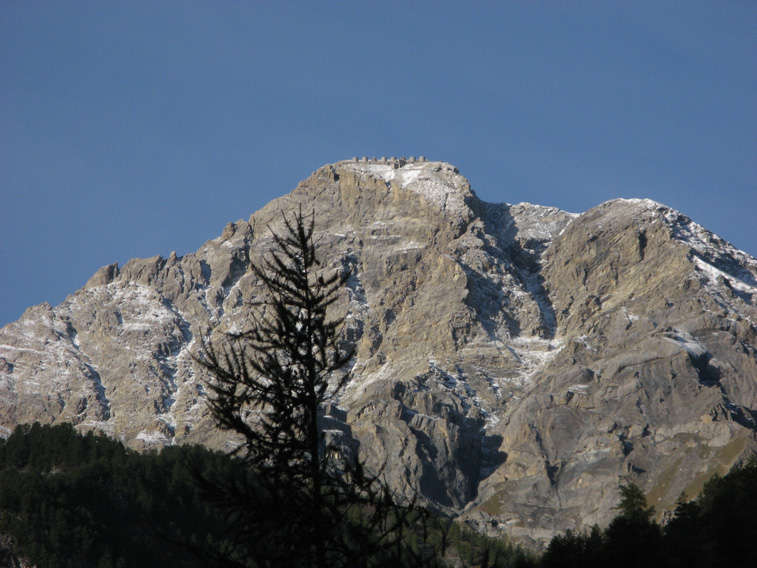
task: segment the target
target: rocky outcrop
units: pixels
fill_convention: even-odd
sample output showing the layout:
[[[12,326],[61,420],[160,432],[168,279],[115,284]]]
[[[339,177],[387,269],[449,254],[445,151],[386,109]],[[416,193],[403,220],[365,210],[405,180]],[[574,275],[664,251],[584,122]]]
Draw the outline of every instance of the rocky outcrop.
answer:
[[[575,219],[544,253],[541,275],[556,322],[556,353],[531,378],[527,393],[490,433],[501,432],[507,459],[490,477],[480,483],[478,501],[466,514],[479,521],[510,519],[509,532],[538,540],[548,538],[553,531],[607,522],[612,517],[619,483],[633,481],[644,487],[659,512],[671,508],[682,491],[693,497],[714,472],[721,473],[755,450],[756,371],[754,310],[756,263],[675,211],[647,200],[617,200],[600,206]]]
[[[203,336],[215,341],[223,332],[244,329],[249,304],[263,294],[248,266],[270,250],[283,213],[299,207],[315,213],[319,251],[327,269],[351,270],[344,295],[334,310],[347,316],[345,339],[357,346],[350,382],[326,415],[331,433],[353,446],[400,492],[417,492],[436,510],[461,517],[480,530],[539,544],[561,530],[609,521],[621,482],[639,483],[659,511],[671,506],[682,490],[692,497],[712,473],[722,472],[755,451],[757,399],[757,262],[670,208],[647,200],[615,200],[578,215],[530,204],[508,205],[481,202],[454,166],[441,162],[347,162],[324,166],[288,194],[243,221],[231,224],[194,254],[136,260],[103,268],[59,306],[38,305],[0,331],[0,424],[10,430],[16,423],[70,421],[82,429],[99,428],[137,448],[194,441],[222,448],[230,441],[214,428],[206,412],[203,375],[193,358]]]

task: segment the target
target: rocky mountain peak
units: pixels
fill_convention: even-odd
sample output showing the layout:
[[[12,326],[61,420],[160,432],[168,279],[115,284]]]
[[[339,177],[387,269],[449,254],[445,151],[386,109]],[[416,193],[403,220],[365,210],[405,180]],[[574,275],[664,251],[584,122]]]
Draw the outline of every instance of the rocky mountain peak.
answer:
[[[494,204],[481,201],[455,167],[442,161],[391,159],[341,161],[320,168],[290,192],[244,220],[228,224],[219,236],[186,256],[154,257],[105,266],[59,306],[39,305],[0,330],[0,426],[10,430],[16,423],[70,421],[82,430],[98,428],[138,449],[194,441],[223,449],[229,441],[215,430],[207,415],[203,373],[194,362],[199,334],[220,341],[224,332],[245,329],[250,302],[264,293],[249,267],[269,251],[283,214],[300,207],[315,214],[318,248],[326,269],[350,272],[344,294],[333,310],[346,317],[345,339],[356,346],[351,382],[327,413],[330,434],[358,447],[399,491],[417,491],[434,509],[463,518],[482,531],[506,534],[538,544],[558,531],[606,522],[614,515],[618,484],[636,481],[659,511],[672,506],[682,490],[694,496],[705,480],[757,451],[757,262],[673,209],[646,199],[612,200],[579,215],[533,204]]]
[[[347,161],[336,164],[337,168],[355,172],[359,175],[369,175],[377,177],[385,181],[390,188],[408,190],[420,195],[442,211],[459,212],[465,205],[465,201],[474,197],[467,180],[461,176],[457,168],[447,162],[434,162],[411,159],[411,161],[399,160],[375,160],[364,162]]]

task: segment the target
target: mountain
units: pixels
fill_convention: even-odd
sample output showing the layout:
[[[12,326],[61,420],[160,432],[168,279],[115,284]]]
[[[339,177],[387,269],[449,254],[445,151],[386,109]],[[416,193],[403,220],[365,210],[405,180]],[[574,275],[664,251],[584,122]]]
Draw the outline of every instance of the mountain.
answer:
[[[195,442],[222,449],[231,441],[214,429],[206,409],[202,369],[192,360],[203,338],[217,339],[222,332],[244,329],[250,302],[263,294],[248,266],[272,248],[272,231],[280,230],[282,213],[301,208],[315,213],[318,249],[326,267],[352,271],[342,299],[333,309],[347,316],[346,340],[357,346],[350,384],[324,416],[331,435],[358,442],[365,458],[399,491],[419,490],[426,502],[442,513],[458,516],[483,532],[507,535],[538,546],[560,531],[607,523],[615,514],[619,484],[635,482],[659,512],[671,508],[682,491],[694,497],[707,479],[757,452],[757,261],[670,208],[649,200],[612,200],[579,215],[532,204],[492,204],[480,201],[454,165],[422,160],[347,160],[320,168],[287,195],[272,202],[245,221],[232,223],[194,254],[134,260],[100,269],[86,285],[55,308],[42,303],[0,330],[0,424],[9,432],[18,422],[71,422],[80,430],[99,429],[137,449]]]

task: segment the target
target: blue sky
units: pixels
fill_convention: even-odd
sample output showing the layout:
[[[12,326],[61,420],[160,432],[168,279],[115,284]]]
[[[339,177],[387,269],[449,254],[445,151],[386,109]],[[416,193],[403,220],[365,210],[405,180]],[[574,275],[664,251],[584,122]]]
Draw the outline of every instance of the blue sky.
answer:
[[[284,194],[321,165],[354,156],[421,155],[454,163],[484,201],[515,203],[525,201],[581,212],[615,197],[648,197],[676,208],[754,256],[757,249],[757,2],[170,2],[45,2],[0,0],[0,326],[18,318],[26,307],[46,301],[55,305],[84,284],[100,266],[137,257],[189,253],[220,234],[227,221],[245,219],[270,200]]]

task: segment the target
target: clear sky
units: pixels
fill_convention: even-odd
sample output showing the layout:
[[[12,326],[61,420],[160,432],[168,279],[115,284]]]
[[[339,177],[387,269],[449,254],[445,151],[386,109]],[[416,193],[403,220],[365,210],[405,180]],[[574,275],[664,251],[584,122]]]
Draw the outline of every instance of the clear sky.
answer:
[[[579,212],[615,197],[648,197],[676,208],[752,255],[757,255],[757,1],[618,2],[390,2],[30,1],[0,0],[0,326],[18,318],[26,307],[46,301],[56,305],[81,286],[100,266],[137,257],[190,253],[221,233],[226,222],[246,218],[273,198],[285,194],[321,165],[356,156],[423,156],[456,164],[482,199],[493,202],[531,202]]]

